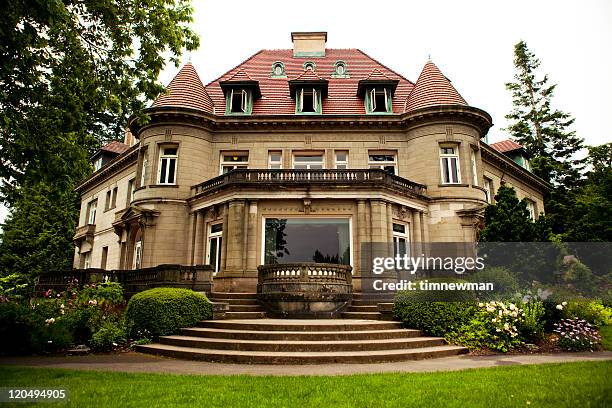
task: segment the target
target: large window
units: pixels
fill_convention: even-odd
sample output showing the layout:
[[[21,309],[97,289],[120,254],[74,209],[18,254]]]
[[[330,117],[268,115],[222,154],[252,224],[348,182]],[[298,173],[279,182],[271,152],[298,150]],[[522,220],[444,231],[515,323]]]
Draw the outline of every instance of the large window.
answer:
[[[315,88],[302,88],[296,93],[297,97],[296,106],[296,113],[321,113],[321,94],[319,90]]]
[[[372,169],[375,168],[382,169],[391,174],[396,174],[396,169],[397,163],[395,154],[369,154],[368,166]]]
[[[134,252],[134,256],[133,269],[140,269],[142,266],[142,242],[143,241],[139,240],[135,242]]]
[[[95,199],[88,203],[87,210],[87,223],[90,224],[95,224],[96,215],[97,207],[97,199]]]
[[[177,147],[162,147],[161,151],[159,167],[159,184],[175,184],[176,180],[176,168],[178,155],[177,154]]]
[[[212,265],[215,273],[219,272],[221,264],[221,255],[222,241],[223,223],[216,223],[209,226],[208,236],[208,240],[206,256],[206,262],[208,265]]]
[[[324,169],[324,158],[323,154],[313,154],[311,155],[294,155],[293,162],[293,168],[299,170]]]
[[[459,157],[456,147],[440,147],[440,158],[441,166],[442,184],[461,184],[459,162]]]
[[[529,216],[532,221],[535,221],[536,217],[536,209],[535,202],[532,201],[527,199],[526,201],[527,205],[527,209],[529,213]]]
[[[350,264],[351,260],[350,231],[350,222],[348,218],[290,218],[286,219],[274,218],[267,218],[265,221],[264,264],[271,264],[301,262],[311,262],[341,264]]]
[[[399,255],[401,258],[405,255],[409,256],[409,235],[407,225],[398,223],[393,223],[393,236],[394,256],[396,257]]]
[[[221,157],[220,174],[224,174],[232,170],[237,169],[244,168],[244,169],[248,168],[248,153],[241,152],[235,154],[223,153]]]

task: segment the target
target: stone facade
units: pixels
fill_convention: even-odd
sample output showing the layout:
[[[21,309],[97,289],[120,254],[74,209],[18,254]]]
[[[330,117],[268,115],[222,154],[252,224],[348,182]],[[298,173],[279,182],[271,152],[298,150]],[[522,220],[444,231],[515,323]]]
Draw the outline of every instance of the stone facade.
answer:
[[[405,226],[408,241],[412,247],[421,242],[474,242],[487,200],[484,182],[488,180],[492,196],[502,182],[514,186],[520,198],[527,198],[534,203],[537,213],[543,211],[544,182],[482,141],[492,121],[486,112],[469,106],[437,105],[399,114],[382,115],[304,116],[271,115],[232,117],[181,107],[152,107],[148,111],[152,121],[143,126],[131,121],[129,137],[134,139],[135,145],[78,186],[83,200],[76,239],[74,267],[117,269],[147,268],[163,264],[200,265],[210,263],[212,225],[221,223],[218,271],[214,278],[214,291],[254,292],[257,284],[257,267],[264,263],[265,220],[271,218],[318,218],[348,219],[350,227],[350,255],[355,291],[360,289],[360,244],[364,242],[392,242],[394,223]],[[452,184],[443,184],[440,155],[442,147],[453,147],[458,155],[460,181]],[[295,157],[306,154],[323,156],[323,171],[298,172],[301,181],[291,174]],[[160,184],[161,156],[166,148],[176,149],[175,183]],[[382,171],[369,171],[371,154],[395,156],[395,176],[384,176]],[[249,158],[244,163],[247,168],[220,177],[223,155]],[[282,153],[283,182],[274,170],[268,170],[271,151]],[[335,171],[337,152],[347,152],[348,170]],[[95,226],[88,226],[89,203],[97,199]],[[116,196],[115,207],[104,205],[109,191]]]

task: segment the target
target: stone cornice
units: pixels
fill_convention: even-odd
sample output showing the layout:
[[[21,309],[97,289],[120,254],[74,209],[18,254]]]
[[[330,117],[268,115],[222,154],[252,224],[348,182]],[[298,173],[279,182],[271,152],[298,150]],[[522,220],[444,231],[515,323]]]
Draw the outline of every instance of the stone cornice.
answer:
[[[75,187],[75,191],[81,193],[94,185],[107,179],[112,174],[119,172],[136,161],[138,154],[138,144],[133,145],[127,151],[117,157],[112,161],[103,167],[88,178],[83,181]]]
[[[151,118],[147,124],[138,124],[136,115],[130,118],[128,125],[132,133],[137,137],[142,130],[159,123],[180,123],[200,127],[212,132],[235,131],[268,131],[273,130],[294,131],[357,130],[361,129],[371,131],[407,130],[413,126],[430,121],[450,119],[474,125],[480,132],[482,138],[492,125],[492,120],[489,114],[478,108],[460,105],[444,105],[420,109],[400,114],[325,115],[262,115],[240,116],[220,116],[193,109],[174,107],[166,107],[148,108],[143,111]]]

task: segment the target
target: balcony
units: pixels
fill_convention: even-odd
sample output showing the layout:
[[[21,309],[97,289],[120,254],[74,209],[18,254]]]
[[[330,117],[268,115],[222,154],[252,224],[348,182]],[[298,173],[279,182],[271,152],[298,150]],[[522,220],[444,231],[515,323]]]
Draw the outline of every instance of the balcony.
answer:
[[[334,189],[340,187],[351,187],[357,189],[370,190],[384,188],[401,194],[419,198],[426,199],[426,186],[411,181],[395,175],[390,174],[381,169],[362,169],[340,170],[333,169],[315,170],[255,169],[236,169],[227,173],[209,180],[192,187],[192,196],[199,196],[207,195],[221,190],[237,188],[243,189],[274,190],[285,188],[317,187],[323,189],[327,188]]]
[[[76,242],[83,240],[89,241],[93,240],[94,234],[95,234],[96,226],[95,224],[86,224],[76,229],[73,239]]]

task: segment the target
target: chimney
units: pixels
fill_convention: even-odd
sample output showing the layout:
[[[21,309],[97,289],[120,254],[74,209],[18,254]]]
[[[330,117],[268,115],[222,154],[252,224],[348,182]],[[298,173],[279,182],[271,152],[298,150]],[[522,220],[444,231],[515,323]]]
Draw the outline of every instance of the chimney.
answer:
[[[292,32],[291,36],[293,44],[293,57],[325,57],[325,48],[327,37],[327,32]]]

